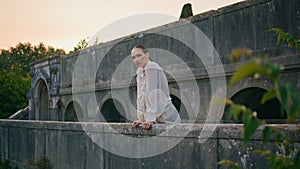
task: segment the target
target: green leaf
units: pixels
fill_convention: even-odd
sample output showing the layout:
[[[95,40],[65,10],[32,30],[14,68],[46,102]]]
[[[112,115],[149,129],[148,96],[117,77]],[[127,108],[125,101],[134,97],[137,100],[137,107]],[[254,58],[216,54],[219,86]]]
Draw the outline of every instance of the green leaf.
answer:
[[[230,167],[234,167],[231,169],[240,169],[240,167],[238,167],[238,164],[232,161],[225,159],[221,160],[219,163],[218,161],[218,165],[224,165]]]
[[[247,109],[246,112],[245,111],[242,115],[242,121],[244,125],[248,125],[251,121],[252,116],[252,112]]]
[[[280,82],[278,89],[279,87],[279,96],[282,106],[282,108],[281,113],[283,114],[284,109],[287,110],[288,110],[288,120],[291,122],[295,121],[299,113],[300,108],[299,101],[298,92],[291,86],[287,84],[281,84]]]
[[[288,114],[289,121],[295,121],[298,116],[300,110],[299,99],[298,94],[294,88],[290,86],[286,87],[288,88],[288,92],[290,96],[291,102],[291,106],[289,112],[289,116]]]
[[[235,84],[239,81],[247,77],[255,76],[253,75],[258,72],[260,68],[258,64],[252,63],[248,63],[243,65],[234,73],[234,74],[231,79],[230,83],[230,87],[231,86]]]
[[[253,153],[258,154],[262,156],[270,156],[272,154],[270,150],[259,150],[261,149],[252,151]]]
[[[263,104],[272,99],[276,98],[276,90],[274,89],[272,89],[270,90],[263,95],[261,102],[261,104]]]
[[[257,129],[260,125],[260,120],[252,117],[252,111],[249,109],[248,108],[244,114],[243,112],[243,118],[242,116],[244,131],[244,142],[246,146],[247,144],[250,140],[251,136],[255,133]]]
[[[296,46],[297,50],[300,50],[300,44],[299,46],[300,40],[298,40],[292,36],[281,29],[277,28],[273,28],[269,31],[272,31],[276,33],[277,35],[277,44],[275,45],[279,45],[281,41],[282,42],[283,42],[287,43],[289,48],[291,48],[295,46]]]
[[[277,81],[279,77],[279,75],[284,69],[285,68],[281,65],[280,65],[266,61],[265,60],[263,65],[261,65],[261,70],[260,74],[261,72],[262,76],[264,76],[268,77],[274,81]]]
[[[265,144],[269,143],[270,138],[271,138],[272,133],[272,129],[269,127],[265,127],[263,131],[263,141]]]
[[[296,53],[299,54],[300,46],[300,40],[297,40],[296,45],[296,49],[297,49]]]
[[[229,118],[231,118],[233,116],[236,121],[238,120],[238,117],[242,110],[242,106],[237,104],[232,104],[230,107],[229,114]]]
[[[288,47],[291,48],[296,44],[296,39],[293,37],[289,37],[288,40],[289,44],[288,42]]]
[[[275,156],[271,156],[270,161],[270,168],[274,169],[277,168],[277,161],[278,161]]]
[[[250,140],[251,136],[255,133],[257,129],[260,125],[260,121],[257,119],[252,119],[248,126],[245,127],[244,140],[245,144],[247,144]]]
[[[288,92],[286,84],[279,83],[278,90],[279,88],[279,96],[278,96],[280,100],[282,105],[281,108],[281,115],[283,115],[284,111],[284,110],[287,106],[288,98]]]
[[[298,154],[297,152],[296,156],[294,160],[294,167],[295,169],[298,168],[299,169],[300,167],[300,151],[298,151]]]
[[[277,28],[273,28],[269,31],[272,31],[276,33],[277,35],[277,44],[275,45],[279,45],[282,39],[281,40],[281,35],[283,31],[281,29]]]
[[[280,132],[276,134],[275,137],[277,143],[283,142],[282,141],[286,136],[284,133]]]

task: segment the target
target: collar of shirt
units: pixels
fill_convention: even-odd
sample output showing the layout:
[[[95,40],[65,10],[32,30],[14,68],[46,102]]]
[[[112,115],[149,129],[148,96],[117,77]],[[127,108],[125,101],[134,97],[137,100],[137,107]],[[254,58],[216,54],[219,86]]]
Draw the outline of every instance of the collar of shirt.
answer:
[[[151,61],[149,60],[144,69],[140,67],[138,68],[136,72],[137,74],[137,76],[141,77],[145,76],[144,75],[143,71],[146,69],[147,69],[147,67]]]

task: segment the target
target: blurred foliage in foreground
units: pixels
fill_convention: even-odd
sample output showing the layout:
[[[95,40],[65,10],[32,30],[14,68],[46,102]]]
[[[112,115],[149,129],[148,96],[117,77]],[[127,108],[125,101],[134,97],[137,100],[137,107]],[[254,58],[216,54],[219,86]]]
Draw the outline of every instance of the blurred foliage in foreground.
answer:
[[[269,162],[269,167],[272,169],[300,169],[300,151],[299,145],[296,144],[295,140],[282,132],[273,128],[263,125],[266,123],[262,120],[257,118],[257,113],[243,105],[237,104],[230,100],[226,100],[226,104],[230,106],[229,111],[229,118],[236,120],[241,116],[244,130],[244,147],[246,147],[254,133],[256,133],[260,125],[263,129],[262,136],[263,141],[265,144],[269,143],[272,138],[275,140],[275,144],[279,146],[283,146],[286,154],[277,154],[269,150],[254,150],[252,153],[258,154],[266,158]],[[241,80],[251,77],[257,80],[261,79],[262,77],[270,79],[274,83],[274,88],[266,92],[261,99],[262,104],[274,98],[278,98],[281,105],[281,114],[283,114],[284,110],[287,112],[287,123],[294,123],[300,113],[299,96],[298,91],[292,86],[281,81],[280,82],[279,76],[284,69],[285,66],[269,62],[267,58],[261,57],[263,58],[251,58],[250,62],[243,64],[233,75],[230,82],[230,86],[232,86]],[[300,50],[300,41],[282,30],[274,27],[271,31],[275,32],[278,38],[277,44],[282,42],[287,44],[289,48],[296,48],[297,54]],[[238,60],[241,57],[251,57],[251,51],[245,48],[233,50],[229,59],[234,62]],[[235,169],[240,169],[237,163],[226,159],[224,159],[218,163]],[[300,131],[297,131],[299,135]]]

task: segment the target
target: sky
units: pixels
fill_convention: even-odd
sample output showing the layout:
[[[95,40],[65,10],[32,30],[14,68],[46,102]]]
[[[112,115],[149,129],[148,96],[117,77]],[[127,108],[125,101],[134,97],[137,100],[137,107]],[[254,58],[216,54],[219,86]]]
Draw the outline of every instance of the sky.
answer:
[[[42,42],[48,46],[52,46],[56,48],[60,48],[68,51],[73,49],[81,39],[93,37],[98,32],[112,25],[117,22],[123,21],[133,16],[147,14],[155,14],[152,22],[143,22],[143,27],[139,22],[124,26],[132,32],[125,31],[125,28],[118,28],[119,30],[109,29],[105,32],[106,37],[98,37],[99,42],[104,42],[115,39],[119,37],[128,35],[132,33],[148,29],[175,21],[179,18],[183,5],[191,2],[194,15],[236,3],[243,0],[117,0],[28,0],[0,0],[0,19],[1,23],[0,30],[0,49],[7,49],[19,43],[29,42],[34,45]]]

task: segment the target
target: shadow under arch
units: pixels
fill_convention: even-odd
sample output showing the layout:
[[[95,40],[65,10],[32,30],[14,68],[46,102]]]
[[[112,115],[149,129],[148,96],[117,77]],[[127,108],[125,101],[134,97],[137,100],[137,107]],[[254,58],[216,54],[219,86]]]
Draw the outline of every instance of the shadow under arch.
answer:
[[[68,121],[77,122],[82,120],[83,118],[83,114],[82,110],[80,106],[76,101],[73,101],[69,103],[65,110],[64,117],[64,121]]]
[[[264,89],[257,87],[250,87],[241,90],[234,94],[230,99],[235,103],[244,105],[252,110],[257,112],[257,116],[259,119],[263,119],[267,121],[266,122],[270,123],[277,122],[275,123],[282,122],[284,118],[285,120],[287,116],[285,110],[283,114],[280,113],[281,109],[279,100],[276,98],[270,100],[263,104],[260,103],[263,96],[267,91]],[[229,107],[227,106],[226,105],[223,117],[223,122],[233,122],[225,118],[228,117],[229,111]],[[239,117],[239,119],[239,124],[241,121]]]
[[[98,121],[101,122],[126,122],[125,112],[123,107],[121,103],[118,100],[110,98],[111,99],[107,99],[103,104],[100,110],[101,115],[98,116]]]
[[[49,102],[48,89],[46,83],[43,79],[39,79],[36,84],[36,101],[35,106],[36,110],[35,119],[40,120],[49,120]]]
[[[180,117],[183,123],[184,122],[185,122],[189,120],[189,118],[186,108],[179,98],[174,95],[170,94],[171,100],[172,98],[172,103],[175,107],[179,113]]]

